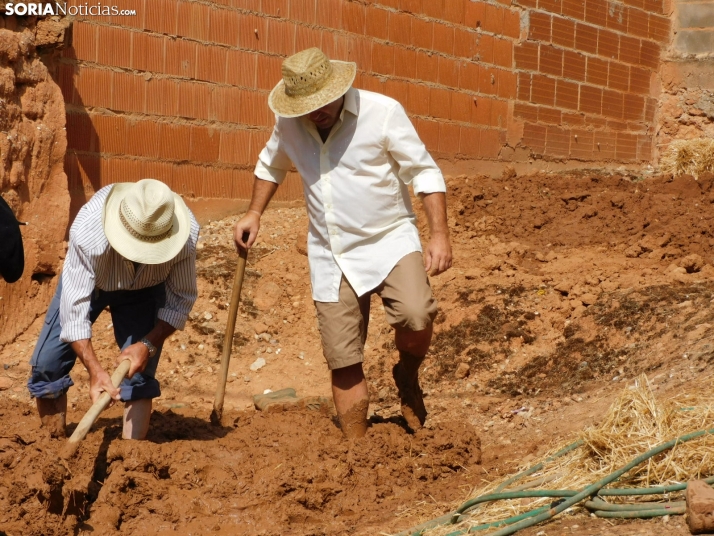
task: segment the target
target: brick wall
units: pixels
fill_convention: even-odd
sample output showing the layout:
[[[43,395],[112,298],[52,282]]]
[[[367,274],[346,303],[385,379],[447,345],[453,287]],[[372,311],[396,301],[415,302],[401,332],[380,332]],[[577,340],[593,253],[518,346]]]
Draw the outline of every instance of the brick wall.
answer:
[[[116,0],[116,6],[137,11],[136,17],[78,17],[73,25],[73,46],[64,53],[58,76],[67,105],[68,152],[65,162],[75,209],[97,188],[116,181],[152,177],[166,181],[174,190],[194,196],[245,198],[250,194],[253,165],[275,121],[267,106],[267,95],[279,78],[282,58],[309,46],[320,46],[331,58],[358,62],[356,86],[390,95],[403,103],[424,142],[437,159],[472,170],[487,162],[530,162],[541,159],[592,164],[603,162],[636,163],[652,159],[652,136],[648,131],[657,108],[651,81],[658,69],[661,45],[669,42],[670,25],[662,0],[628,0],[623,3],[604,0],[381,0],[377,1],[337,0]],[[292,173],[278,195],[285,200],[301,196],[299,177]]]
[[[674,51],[681,54],[714,54],[714,3],[710,0],[677,0],[676,5],[676,19],[677,33],[674,40]]]

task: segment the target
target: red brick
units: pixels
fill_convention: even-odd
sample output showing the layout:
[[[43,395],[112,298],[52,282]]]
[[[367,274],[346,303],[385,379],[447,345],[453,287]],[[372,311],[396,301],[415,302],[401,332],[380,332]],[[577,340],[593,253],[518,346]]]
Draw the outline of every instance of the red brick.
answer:
[[[231,123],[242,123],[244,119],[240,114],[240,99],[242,90],[236,87],[224,86],[213,86],[211,89],[211,97],[209,109],[209,119],[222,122]]]
[[[288,3],[289,9],[289,19],[297,20],[308,23],[314,23],[316,16],[316,0],[292,0]]]
[[[109,26],[102,26],[98,31],[98,47],[97,60],[100,64],[123,67],[131,67],[131,31]]]
[[[190,140],[190,127],[186,125],[163,123],[159,123],[160,127],[160,135],[159,154],[162,159],[175,160],[187,160],[189,156]]]
[[[616,131],[617,132],[621,131],[625,131],[629,129],[629,127],[627,123],[623,121],[615,119],[608,119],[606,124],[606,128],[612,131]]]
[[[144,22],[146,11],[144,0],[124,0],[120,3],[122,9],[135,11],[135,15],[120,15],[105,17],[103,21],[108,22],[112,25],[132,27],[140,30],[144,30]]]
[[[622,161],[632,161],[637,159],[637,136],[622,132],[618,132],[616,145],[615,156],[616,159]]]
[[[562,80],[558,80],[556,86],[556,90],[555,105],[560,108],[565,108],[574,110],[578,110],[579,87],[578,84],[573,83]]]
[[[540,155],[544,154],[545,150],[546,127],[530,123],[526,123],[524,126],[523,142],[526,147],[530,147],[533,152]]]
[[[462,126],[460,133],[460,138],[459,153],[468,156],[480,156],[480,137],[482,129],[470,127]]]
[[[177,191],[183,191],[188,196],[200,196],[203,189],[203,185],[205,181],[206,171],[206,166],[180,163],[174,166],[174,171],[171,180],[171,188]]]
[[[75,22],[72,31],[72,47],[68,50],[73,52],[72,57],[81,60],[96,62],[97,58],[98,26],[82,22]]]
[[[602,105],[602,114],[609,118],[620,120],[624,119],[624,104],[623,93],[606,89],[603,90]]]
[[[582,130],[576,130],[571,132],[570,147],[570,156],[573,158],[583,160],[593,160],[594,133],[593,132]]]
[[[68,147],[76,151],[81,151],[86,152],[96,150],[96,135],[92,126],[92,122],[90,116],[85,113],[69,113],[67,116],[66,131],[67,129],[67,141]]]
[[[479,92],[490,95],[495,95],[498,91],[497,82],[498,70],[481,65],[479,69]]]
[[[477,47],[477,33],[458,28],[454,28],[454,56],[471,59],[475,55]]]
[[[494,49],[493,53],[494,57],[494,64],[499,66],[511,68],[513,64],[513,45],[510,40],[502,39],[494,39]]]
[[[438,51],[451,55],[453,54],[454,48],[454,28],[440,23],[434,23],[433,48]]]
[[[483,30],[490,32],[496,35],[500,35],[503,34],[504,15],[506,9],[486,3],[484,16],[481,26]]]
[[[518,75],[518,99],[524,101],[531,101],[531,96],[532,74],[519,72]]]
[[[602,89],[590,86],[582,85],[580,88],[579,110],[587,113],[591,113],[599,115],[602,113]]]
[[[388,20],[389,12],[374,5],[368,5],[366,9],[366,34],[375,38],[387,40],[388,36]]]
[[[239,24],[239,14],[234,11],[212,7],[209,13],[209,30],[212,42],[233,46],[237,45],[237,39]]]
[[[532,92],[531,101],[537,103],[552,106],[554,105],[555,91],[555,80],[546,76],[538,75],[533,75]]]
[[[191,143],[189,156],[191,160],[195,161],[212,162],[216,161],[218,157],[220,145],[220,134],[216,129],[199,126],[191,126]]]
[[[248,50],[252,50],[267,51],[268,26],[268,22],[266,18],[253,15],[243,14],[239,20],[239,25],[237,39],[239,47]]]
[[[127,134],[127,150],[128,154],[137,156],[153,158],[158,158],[159,154],[160,130],[160,124],[152,120],[143,120],[141,121],[129,121],[126,128]]]
[[[178,94],[178,83],[172,79],[154,77],[147,82],[146,99],[146,113],[165,116],[174,116],[177,114]]]
[[[444,0],[444,9],[440,18],[460,25],[464,23],[465,15],[465,3],[461,0]]]
[[[459,63],[449,58],[442,56],[438,58],[438,83],[447,86],[454,87],[458,87],[459,83]]]
[[[624,4],[631,6],[636,7],[640,9],[645,9],[645,0],[624,0]]]
[[[623,33],[627,33],[628,19],[629,9],[621,4],[613,2],[611,2],[607,12],[606,25],[609,29]]]
[[[508,111],[508,101],[495,99],[491,103],[491,110],[490,125],[496,128],[504,129],[507,127]]]
[[[505,37],[509,37],[513,39],[520,39],[520,16],[518,12],[516,11],[505,10],[504,13],[504,25],[503,34]]]
[[[629,87],[629,82],[630,70],[628,66],[615,62],[610,62],[608,81],[608,87],[618,90],[624,91],[628,91]]]
[[[514,117],[521,118],[527,121],[535,123],[538,121],[538,107],[529,104],[519,103],[518,102],[514,104]]]
[[[413,50],[400,47],[394,47],[395,63],[395,75],[400,77],[409,78],[416,78],[416,52]],[[363,67],[359,62],[358,67]]]
[[[296,27],[295,46],[295,50],[304,50],[308,48],[316,47],[319,48],[321,43],[321,35],[319,31],[309,27],[299,25]]]
[[[493,159],[497,158],[500,152],[501,146],[500,134],[498,130],[488,129],[484,129],[481,133],[479,157]]]
[[[177,34],[180,36],[189,37],[206,42],[210,37],[209,18],[209,8],[207,5],[191,2],[179,1],[178,9],[177,28]]]
[[[373,72],[388,75],[394,75],[394,47],[374,42],[372,50],[372,68]]]
[[[422,12],[422,0],[399,0],[399,10],[415,14],[418,14]]]
[[[471,123],[486,126],[490,125],[491,119],[491,113],[492,105],[494,100],[487,97],[480,96],[471,98],[474,102],[470,112],[472,112],[471,119]]]
[[[411,37],[412,33],[411,26],[413,17],[406,13],[390,12],[388,21],[389,33],[389,40],[393,42],[405,45],[411,44]]]
[[[112,101],[112,71],[96,69],[91,67],[80,67],[77,72],[74,78],[75,87],[74,96],[74,103],[87,106],[96,106],[113,108]]]
[[[423,14],[431,17],[439,19],[443,16],[444,6],[444,0],[427,0],[422,3]]]
[[[362,36],[349,36],[347,44],[348,59],[357,63],[358,69],[369,72],[372,68],[371,62],[372,54],[372,40]],[[401,67],[398,63],[395,68],[399,67],[406,72],[413,63],[415,73],[416,65],[416,52],[411,49],[401,49],[395,50],[395,61],[402,59],[407,63]],[[410,57],[410,53],[413,57],[413,62]]]
[[[289,21],[275,20],[269,20],[268,24],[267,47],[270,52],[279,54],[283,56],[287,56],[296,52],[295,47],[295,41],[296,25]]]
[[[473,96],[465,93],[457,92],[453,92],[451,96],[451,109],[450,116],[452,120],[467,123],[471,121],[472,108],[474,107]]]
[[[570,136],[568,131],[554,126],[548,126],[546,129],[545,152],[548,156],[565,157],[569,156],[570,150]]]
[[[476,1],[472,2],[465,2],[465,25],[470,28],[475,29],[481,26],[485,16],[486,3]]]
[[[412,35],[413,45],[422,48],[430,50],[432,49],[433,41],[433,33],[434,23],[429,20],[425,20],[418,18],[412,18]]]
[[[344,2],[342,5],[342,17],[343,29],[349,32],[364,34],[365,30],[365,6],[355,2]]]
[[[597,52],[598,34],[598,30],[595,28],[586,24],[578,23],[576,26],[576,34],[575,43],[576,49],[594,54]]]
[[[412,83],[408,85],[407,91],[408,93],[407,101],[408,105],[407,109],[412,114],[427,116],[429,113],[429,97],[430,91],[429,87],[423,84]]]
[[[539,12],[530,12],[530,25],[529,38],[536,41],[549,42],[551,41],[551,33],[552,17],[547,14]]]
[[[559,17],[553,17],[552,24],[552,39],[553,43],[570,48],[574,48],[575,38],[575,23],[571,20]]]
[[[151,9],[146,10],[144,24],[146,29],[158,33],[167,34],[172,36],[177,34],[177,25],[178,3],[174,0],[151,0]]]
[[[497,95],[502,98],[507,99],[515,99],[517,95],[517,74],[510,70],[498,70],[498,88]]]
[[[255,87],[259,89],[270,90],[275,86],[282,77],[282,72],[281,70],[283,59],[277,56],[263,56],[259,58],[259,68],[257,71],[257,82]]]
[[[420,138],[429,151],[434,151],[438,150],[439,140],[439,123],[430,120],[422,119],[417,120],[417,131]]]
[[[554,75],[559,77],[562,76],[563,62],[563,51],[552,46],[546,46],[544,45],[540,47],[540,71],[544,73]]]
[[[591,24],[601,27],[605,27],[607,23],[608,1],[606,0],[586,0],[585,9],[585,21]]]
[[[609,62],[593,57],[588,57],[587,62],[587,66],[586,81],[589,83],[603,86],[607,85],[608,79],[608,72]]]
[[[448,90],[433,88],[430,91],[430,101],[429,114],[430,116],[442,119],[450,119],[450,114],[451,104],[450,100],[451,92]]]
[[[438,56],[434,54],[428,54],[424,52],[417,52],[417,78],[424,81],[431,82],[436,82],[438,78]],[[372,46],[377,47],[376,43]]]
[[[661,43],[667,43],[670,37],[670,18],[662,17],[654,14],[650,14],[648,24],[648,36],[649,38]]]
[[[562,11],[562,0],[538,0],[538,9],[539,9],[555,14],[560,14]]]
[[[579,81],[585,81],[586,63],[586,57],[583,55],[576,52],[568,51],[564,51],[564,59],[563,76],[566,78]]]
[[[598,49],[597,53],[601,56],[610,59],[617,59],[619,55],[619,36],[615,33],[608,30],[601,30],[598,31]]]
[[[650,90],[651,73],[644,69],[634,66],[630,68],[630,80],[629,89],[633,92],[643,94],[648,94]]]
[[[641,43],[639,39],[638,39],[622,35],[624,36],[620,36],[620,49],[619,60],[631,64],[638,64],[640,61],[640,53]]]
[[[184,82],[179,85],[178,116],[202,119],[208,119],[208,114],[210,101],[208,93],[208,85],[191,82]]]
[[[341,27],[341,13],[342,13],[340,0],[319,0],[317,2],[316,21],[318,25],[329,28],[340,29]]]
[[[642,121],[644,120],[645,104],[645,99],[641,96],[628,93],[624,95],[624,120]]]
[[[659,66],[661,51],[660,47],[658,44],[648,41],[642,41],[640,53],[640,65],[652,68],[656,70]]]
[[[165,46],[165,73],[188,78],[195,78],[196,68],[197,43],[183,39],[168,39]]]
[[[646,97],[645,110],[645,121],[650,122],[654,121],[655,114],[658,108],[659,103],[657,99],[651,98]]]
[[[594,132],[593,149],[594,158],[600,160],[609,160],[615,158],[615,138],[612,133],[604,132]]]
[[[232,186],[233,170],[229,168],[220,168],[210,167],[205,170],[205,177],[200,186],[201,189],[199,195],[204,198],[228,198],[232,196]]]
[[[560,110],[555,109],[548,107],[542,106],[538,108],[538,122],[540,123],[553,124],[560,125],[562,121],[562,114]]]
[[[562,14],[564,15],[581,21],[585,19],[585,0],[563,0],[562,9]]]
[[[252,193],[254,177],[252,171],[234,169],[233,172],[231,196],[234,199],[250,199]],[[287,180],[283,182],[283,187],[288,185]],[[282,190],[281,187],[278,191]]]
[[[354,85],[359,88],[378,93],[383,93],[384,89],[383,77],[365,74],[360,74],[358,71],[355,81]]]
[[[513,0],[514,4],[515,5],[523,7],[537,8],[537,0]]]
[[[649,18],[647,12],[632,8],[627,8],[628,14],[628,18],[627,33],[631,35],[647,38],[649,29]]]
[[[258,55],[254,53],[237,50],[228,50],[226,61],[226,83],[231,85],[252,88],[256,87],[257,59]]]
[[[494,37],[487,34],[478,34],[477,41],[477,47],[478,59],[483,63],[494,64],[493,59]]]
[[[112,103],[113,109],[117,110],[144,113],[145,109],[145,96],[146,82],[142,76],[136,75],[129,73],[114,72],[112,75]]]
[[[441,123],[439,126],[439,151],[443,153],[454,154],[459,146],[459,138],[461,134],[461,126],[448,123]]]
[[[213,82],[224,83],[226,79],[226,65],[227,49],[213,45],[205,45],[199,44],[197,50],[196,79],[209,81]]]
[[[653,12],[659,14],[664,14],[665,4],[662,0],[643,0],[642,8],[648,11]]]
[[[58,69],[59,72],[58,77],[58,84],[62,92],[64,103],[80,104],[76,101],[75,90],[75,66],[72,64],[60,63]]]
[[[562,120],[563,124],[567,125],[578,126],[585,126],[585,118],[584,114],[580,113],[576,113],[562,112]]]
[[[385,95],[394,99],[401,103],[403,107],[407,108],[408,86],[405,82],[400,80],[388,79],[385,84],[385,88],[384,93]]]
[[[515,68],[519,69],[523,69],[536,71],[538,70],[539,48],[537,44],[532,42],[525,41],[514,47]]]
[[[320,47],[325,54],[330,58],[345,61],[347,58],[347,43],[346,38],[352,36],[339,32],[326,32],[322,32],[322,38]]]

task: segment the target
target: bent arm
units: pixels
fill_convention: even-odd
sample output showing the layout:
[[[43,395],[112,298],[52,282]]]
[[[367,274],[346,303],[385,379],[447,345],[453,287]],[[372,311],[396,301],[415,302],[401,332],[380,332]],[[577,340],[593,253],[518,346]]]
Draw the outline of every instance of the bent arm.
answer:
[[[236,224],[234,231],[234,241],[237,249],[249,249],[255,243],[260,227],[260,219],[262,214],[277,190],[279,183],[261,179],[255,175],[252,197],[250,204],[246,213]],[[248,234],[248,238],[244,241],[244,234]]]

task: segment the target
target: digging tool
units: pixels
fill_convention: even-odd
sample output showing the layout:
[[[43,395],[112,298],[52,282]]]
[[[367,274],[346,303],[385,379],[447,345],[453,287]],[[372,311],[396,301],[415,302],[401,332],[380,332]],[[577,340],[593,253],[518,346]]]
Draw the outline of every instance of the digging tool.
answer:
[[[98,398],[81,419],[74,432],[68,440],[66,445],[62,453],[62,458],[67,459],[73,456],[77,449],[81,440],[85,438],[90,429],[102,411],[108,406],[111,401],[110,395],[106,392],[102,392]],[[111,377],[112,384],[117,388],[127,375],[130,368],[130,361],[127,359],[121,362]]]
[[[223,405],[229,366],[236,319],[244,275],[247,258],[247,251],[241,248],[239,252],[239,257],[235,272],[227,323],[224,339],[220,373],[212,412],[210,418],[212,424],[220,426],[223,413]],[[245,243],[248,239],[249,235],[246,232],[242,238]]]

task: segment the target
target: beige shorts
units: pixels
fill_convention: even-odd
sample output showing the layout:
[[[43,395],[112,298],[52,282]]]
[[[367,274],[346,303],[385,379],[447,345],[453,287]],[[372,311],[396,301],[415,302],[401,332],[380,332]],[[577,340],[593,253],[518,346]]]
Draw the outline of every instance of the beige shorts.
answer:
[[[330,370],[342,368],[364,361],[364,344],[366,340],[369,317],[371,295],[375,293],[381,297],[385,310],[388,323],[395,328],[401,328],[413,331],[420,331],[429,327],[437,313],[437,304],[433,296],[423,264],[421,252],[413,252],[400,259],[381,285],[359,298],[344,277],[340,281],[339,302],[315,302],[324,356]]]

